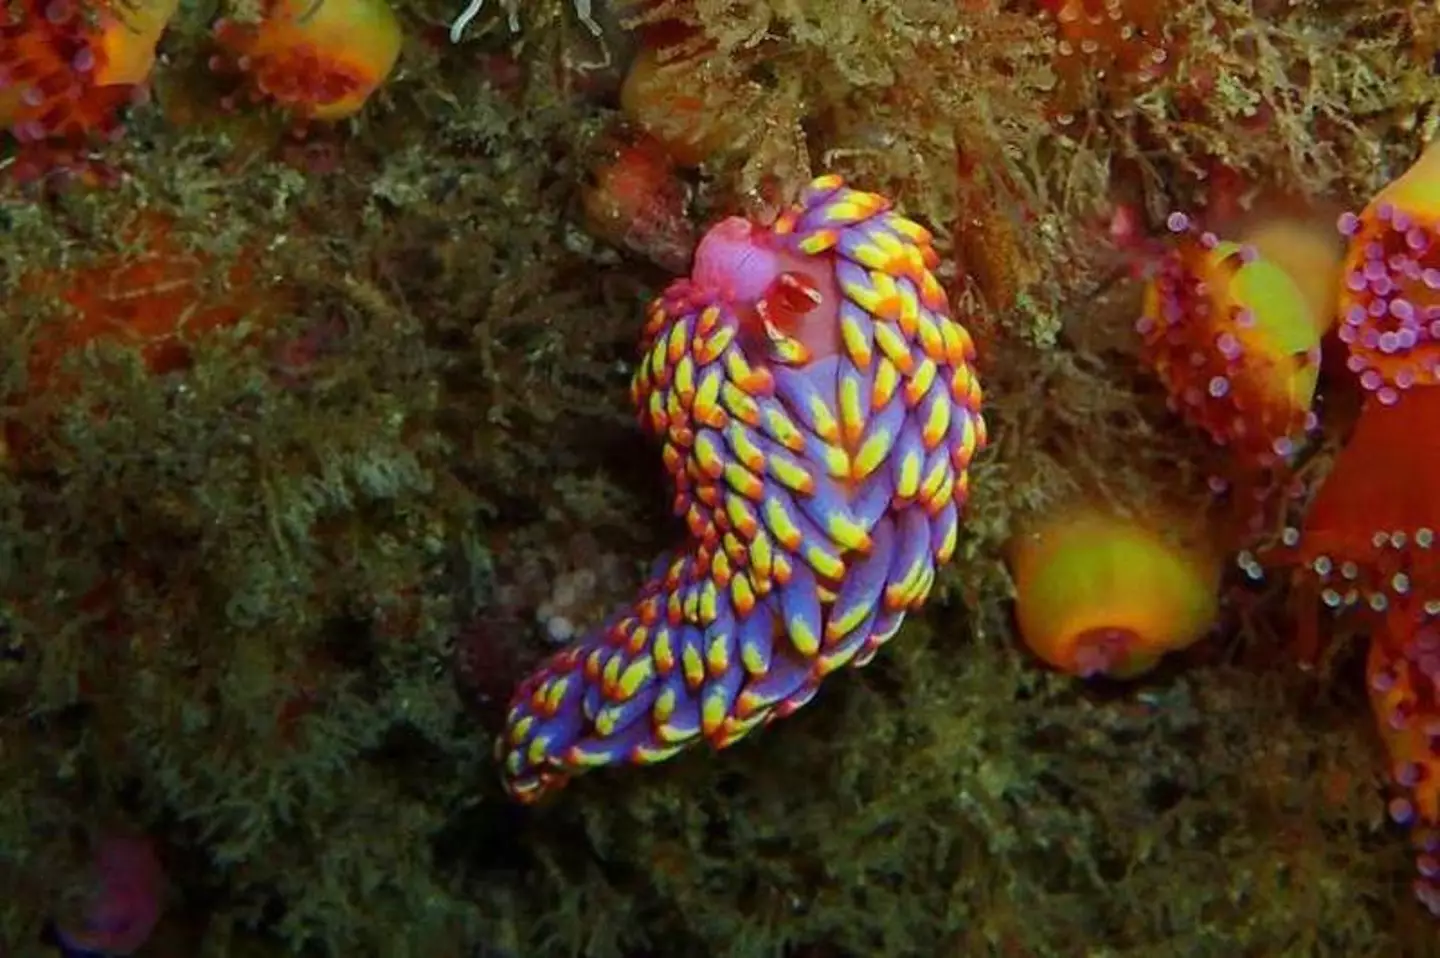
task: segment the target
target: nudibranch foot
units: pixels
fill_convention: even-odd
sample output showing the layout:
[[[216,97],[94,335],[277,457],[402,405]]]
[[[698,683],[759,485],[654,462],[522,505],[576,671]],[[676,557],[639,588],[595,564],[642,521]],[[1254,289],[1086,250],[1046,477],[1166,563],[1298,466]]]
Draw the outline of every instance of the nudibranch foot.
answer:
[[[675,489],[674,507],[690,533],[680,548],[660,562],[638,597],[603,627],[555,655],[518,689],[496,750],[507,789],[518,801],[533,801],[591,767],[659,762],[700,741],[720,749],[809,702],[828,673],[867,662],[927,598],[939,567],[955,554],[971,459],[986,441],[971,336],[948,315],[946,296],[931,271],[937,261],[926,230],[893,212],[882,197],[849,189],[837,176],[814,180],[797,204],[767,227],[732,217],[713,228],[699,244],[691,278],[675,281],[650,307],[632,393],[643,426],[662,441],[662,457]]]

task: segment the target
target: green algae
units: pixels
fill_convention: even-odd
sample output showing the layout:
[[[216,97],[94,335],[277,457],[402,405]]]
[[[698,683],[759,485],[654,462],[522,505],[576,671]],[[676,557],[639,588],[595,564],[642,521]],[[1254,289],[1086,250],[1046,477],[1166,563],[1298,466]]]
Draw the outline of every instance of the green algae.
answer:
[[[575,208],[585,139],[614,114],[587,30],[555,2],[525,7],[518,36],[490,9],[455,50],[421,39],[456,12],[431,1],[399,9],[410,35],[400,73],[356,124],[279,151],[247,115],[214,114],[189,127],[142,108],[113,157],[131,176],[112,191],[0,195],[3,392],[25,397],[27,347],[54,305],[27,297],[21,274],[95,262],[138,208],[173,216],[181,239],[223,264],[250,250],[265,284],[288,291],[282,315],[207,339],[186,373],[152,377],[122,348],[98,346],[70,359],[81,390],[6,403],[6,421],[46,440],[0,475],[0,591],[6,629],[0,667],[0,939],[17,955],[39,954],[39,925],[80,882],[88,841],[120,822],[160,840],[174,889],[150,955],[473,955],[569,956],[1310,955],[1435,954],[1433,930],[1408,900],[1409,850],[1384,818],[1380,758],[1349,647],[1318,677],[1289,666],[1282,590],[1242,595],[1226,635],[1135,687],[1090,689],[1040,670],[1014,645],[999,550],[1019,517],[1087,489],[1120,503],[1202,489],[1210,453],[1174,423],[1122,344],[1137,303],[1092,249],[1114,171],[1134,172],[1132,201],[1152,213],[1196,205],[1214,160],[1261,186],[1355,202],[1413,157],[1432,96],[1422,23],[1383,3],[1271,5],[1264,20],[1226,0],[1188,5],[1174,29],[1197,39],[1171,82],[1062,126],[1044,114],[1049,33],[1029,4],[966,13],[957,3],[698,0],[693,10],[756,111],[753,134],[699,178],[696,215],[715,212],[774,177],[791,184],[823,166],[888,193],[933,226],[950,270],[951,223],[989,231],[992,270],[945,278],[975,315],[994,444],[974,470],[966,540],[928,615],[910,624],[870,669],[834,676],[810,709],[720,755],[692,753],[659,768],[593,774],[545,809],[516,810],[500,797],[485,735],[451,681],[452,639],[528,553],[559,552],[573,528],[589,529],[638,565],[670,535],[654,454],[633,431],[625,383],[644,302],[665,278],[586,236]],[[177,76],[203,56],[206,12],[187,9],[165,47]],[[294,376],[276,374],[276,349],[320,331],[320,346]],[[977,207],[955,178],[957,146],[995,187]],[[1201,106],[1181,95],[1187,72],[1205,62],[1218,76]],[[1275,125],[1262,137],[1247,124],[1262,103]]]

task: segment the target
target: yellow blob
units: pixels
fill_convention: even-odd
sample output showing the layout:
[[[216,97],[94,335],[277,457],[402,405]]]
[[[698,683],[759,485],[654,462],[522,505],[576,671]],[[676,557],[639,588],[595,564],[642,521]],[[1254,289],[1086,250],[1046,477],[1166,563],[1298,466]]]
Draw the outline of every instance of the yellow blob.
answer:
[[[1236,308],[1249,309],[1256,319],[1252,326],[1237,322],[1234,332],[1243,349],[1268,361],[1267,393],[1277,399],[1284,398],[1292,408],[1309,409],[1316,389],[1320,364],[1306,360],[1319,346],[1318,321],[1311,311],[1307,299],[1286,270],[1271,260],[1258,258],[1239,267],[1232,277],[1229,288],[1213,292],[1214,301],[1229,300]],[[1239,244],[1221,242],[1211,254],[1211,262],[1220,272],[1219,263],[1240,252]]]
[[[1287,274],[1309,307],[1309,318],[1315,325],[1317,334],[1322,337],[1334,323],[1343,254],[1344,250],[1332,225],[1303,219],[1277,218],[1264,221],[1251,228],[1242,237],[1242,243],[1256,250],[1263,261],[1275,264]]]
[[[1207,542],[1171,542],[1147,524],[1088,508],[1062,514],[1016,536],[1009,545],[1010,563],[1017,589],[1017,614],[1022,639],[1037,656],[1058,669],[1084,677],[1101,674],[1130,679],[1151,669],[1164,654],[1189,646],[1213,627],[1217,617],[1221,562]]]

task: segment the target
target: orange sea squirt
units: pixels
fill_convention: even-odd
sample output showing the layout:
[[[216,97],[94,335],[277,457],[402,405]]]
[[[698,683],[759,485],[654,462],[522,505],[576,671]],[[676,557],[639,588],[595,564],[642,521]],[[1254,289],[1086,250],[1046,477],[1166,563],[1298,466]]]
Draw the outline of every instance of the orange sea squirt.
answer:
[[[400,53],[403,35],[396,16],[384,0],[266,0],[260,20],[251,24],[224,18],[215,25],[215,41],[234,59],[234,65],[247,75],[257,97],[267,97],[304,118],[326,121],[338,120],[356,114],[392,72]]]
[[[687,216],[688,190],[663,145],[644,133],[632,137],[619,135],[590,167],[587,181],[580,192],[585,224],[591,233],[615,245],[642,256],[671,271],[680,272],[689,267],[697,239],[694,228]]]

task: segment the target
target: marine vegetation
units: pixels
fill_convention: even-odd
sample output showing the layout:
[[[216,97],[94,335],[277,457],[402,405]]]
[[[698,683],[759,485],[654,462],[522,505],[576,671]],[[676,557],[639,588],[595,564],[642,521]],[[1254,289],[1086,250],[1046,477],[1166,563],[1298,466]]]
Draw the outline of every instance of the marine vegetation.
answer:
[[[219,2],[8,0],[0,9],[0,952],[41,955],[638,958],[1440,955],[1440,857],[1434,466],[1440,255],[1434,8],[1385,0],[594,0]]]

